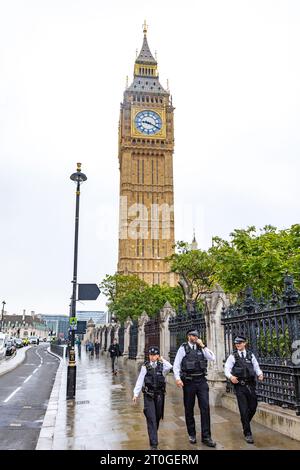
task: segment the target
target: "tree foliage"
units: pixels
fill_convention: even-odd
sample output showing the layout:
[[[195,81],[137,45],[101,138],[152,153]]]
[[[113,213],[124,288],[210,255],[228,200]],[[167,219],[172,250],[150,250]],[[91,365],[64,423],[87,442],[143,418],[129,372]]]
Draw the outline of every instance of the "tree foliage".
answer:
[[[170,262],[171,271],[177,273],[180,279],[179,282],[184,294],[186,303],[190,300],[199,300],[202,294],[208,293],[211,289],[214,283],[215,263],[213,256],[208,252],[200,250],[191,250],[188,244],[182,241],[176,243],[176,252],[166,259]]]
[[[179,287],[170,287],[166,285],[153,285],[152,287],[135,275],[128,275],[116,274],[114,275],[107,275],[100,285],[101,292],[105,294],[108,300],[107,305],[110,311],[119,321],[123,321],[129,316],[133,319],[137,319],[145,310],[149,317],[155,316],[168,300],[173,308],[177,308],[179,304],[183,302],[182,294]]]
[[[279,230],[269,224],[259,231],[253,226],[243,229],[235,229],[230,235],[230,241],[217,237],[213,237],[213,246],[208,250],[191,250],[188,244],[184,242],[176,242],[176,252],[167,259],[173,272],[179,274],[180,286],[173,288],[166,285],[158,285],[150,286],[137,276],[116,274],[112,276],[107,275],[100,285],[101,290],[108,298],[108,308],[121,322],[129,316],[133,319],[138,318],[145,310],[150,317],[155,315],[164,305],[168,301],[176,309],[184,300],[187,304],[190,300],[199,301],[203,295],[209,292],[215,284],[219,284],[225,291],[233,296],[242,295],[248,284],[252,287],[255,296],[270,296],[274,289],[278,294],[283,290],[283,275],[287,272],[294,277],[296,288],[300,289],[300,224],[294,224],[289,229]]]
[[[230,234],[231,240],[227,241],[217,237],[213,237],[213,246],[208,250],[215,260],[215,279],[223,288],[227,292],[233,294],[242,294],[247,284],[252,287],[256,296],[270,296],[274,290],[280,293],[283,287],[283,276],[287,272],[294,277],[295,285],[300,287],[300,224],[295,224],[288,229],[280,230],[268,224],[259,233],[253,225],[245,229],[236,229]]]

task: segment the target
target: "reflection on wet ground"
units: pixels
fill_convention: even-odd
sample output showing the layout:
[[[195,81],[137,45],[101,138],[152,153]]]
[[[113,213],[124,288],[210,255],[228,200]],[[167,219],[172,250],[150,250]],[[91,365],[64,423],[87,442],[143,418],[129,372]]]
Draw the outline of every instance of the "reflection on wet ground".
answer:
[[[98,358],[94,357],[90,358],[83,350],[81,359],[77,360],[77,384],[76,399],[72,401],[65,401],[66,379],[66,371],[63,372],[63,378],[52,449],[81,449],[98,450],[125,449],[129,450],[148,449],[149,445],[145,419],[143,413],[143,399],[141,395],[137,406],[132,406],[132,393],[137,376],[137,369],[133,364],[123,363],[122,357],[119,363],[118,376],[111,375],[110,360],[105,353]],[[211,408],[212,436],[217,442],[217,449],[234,449],[238,450],[247,449],[255,450],[262,449],[300,449],[300,443],[254,422],[252,428],[255,441],[254,445],[247,444],[242,436],[240,419],[238,415],[224,408]],[[182,398],[182,391],[178,389],[173,383],[168,383],[164,419],[161,423],[159,431],[159,450],[191,450],[202,449],[213,451],[200,443],[193,445],[189,444],[186,431]],[[198,436],[200,438],[200,425],[199,408],[195,405]]]

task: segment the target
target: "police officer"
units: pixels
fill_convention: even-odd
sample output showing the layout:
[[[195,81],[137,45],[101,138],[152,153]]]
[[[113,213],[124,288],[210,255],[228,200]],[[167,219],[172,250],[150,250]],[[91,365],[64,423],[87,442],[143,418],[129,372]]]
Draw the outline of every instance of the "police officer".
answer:
[[[207,370],[207,360],[215,360],[215,354],[207,348],[199,337],[199,332],[195,329],[190,329],[187,333],[188,341],[182,344],[178,349],[173,366],[174,376],[178,387],[183,388],[183,393],[185,412],[185,419],[190,443],[196,444],[196,432],[194,414],[195,397],[197,396],[199,406],[201,414],[201,431],[202,443],[210,447],[215,447],[216,443],[211,438],[210,419],[209,396],[209,390],[206,378]]]
[[[140,371],[133,393],[133,403],[136,404],[140,392],[142,389],[144,396],[144,414],[146,418],[150,445],[150,449],[157,449],[158,443],[158,437],[157,433],[159,425],[160,419],[163,419],[165,386],[165,375],[171,370],[172,366],[171,364],[160,356],[160,352],[158,347],[154,346],[149,348],[149,360],[145,362]]]
[[[251,430],[250,423],[256,411],[257,405],[257,398],[255,390],[255,381],[256,375],[261,382],[263,379],[263,374],[254,355],[246,346],[247,341],[245,337],[241,336],[237,336],[234,340],[236,350],[230,355],[226,361],[224,371],[226,376],[234,385],[234,390],[237,398],[242,425],[246,442],[250,444],[254,444],[254,441]]]

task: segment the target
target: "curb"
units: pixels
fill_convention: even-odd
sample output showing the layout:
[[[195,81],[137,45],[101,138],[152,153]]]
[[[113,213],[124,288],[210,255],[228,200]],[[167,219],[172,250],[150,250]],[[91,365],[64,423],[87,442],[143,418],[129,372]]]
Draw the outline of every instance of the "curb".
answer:
[[[13,370],[17,367],[24,362],[25,358],[26,358],[27,352],[32,346],[26,346],[27,349],[23,349],[24,353],[23,357],[19,360],[14,362],[11,367],[6,370],[2,371],[0,371],[0,376],[4,375],[9,372]],[[18,354],[15,354],[17,355],[13,358],[10,359],[18,358]]]
[[[55,380],[49,400],[46,412],[44,418],[43,422],[37,442],[35,450],[51,450],[53,445],[54,434],[56,422],[57,413],[59,404],[59,399],[62,380],[62,373],[64,369],[64,363],[63,358],[56,354],[50,351],[50,347],[47,348],[47,352],[55,357],[60,359],[60,363],[56,375]]]

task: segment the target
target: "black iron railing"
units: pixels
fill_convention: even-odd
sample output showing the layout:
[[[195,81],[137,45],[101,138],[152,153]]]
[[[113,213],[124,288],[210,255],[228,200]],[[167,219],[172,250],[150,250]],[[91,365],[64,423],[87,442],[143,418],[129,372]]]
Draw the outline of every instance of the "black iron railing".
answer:
[[[242,335],[247,338],[249,347],[256,357],[264,374],[264,382],[257,382],[257,392],[259,400],[296,410],[298,416],[300,413],[300,359],[297,355],[297,342],[300,338],[300,295],[294,287],[292,276],[286,275],[284,281],[284,292],[280,298],[274,294],[271,299],[267,300],[263,298],[258,299],[254,298],[252,289],[248,286],[243,303],[223,309],[222,322],[224,326],[225,352],[226,359],[233,350],[233,341],[236,335]],[[228,382],[226,391],[233,392],[233,386]]]
[[[144,352],[145,360],[147,360],[149,356],[148,353],[149,347],[153,346],[157,346],[160,347],[160,320],[159,313],[157,316],[151,319],[146,323],[145,324],[144,328],[145,336],[145,348]]]
[[[105,352],[107,349],[107,343],[108,331],[106,327],[105,326],[104,335],[104,344],[103,348]]]
[[[129,341],[129,345],[128,358],[131,359],[136,359],[137,354],[138,342],[138,324],[137,320],[133,320],[131,327],[130,325]]]
[[[169,320],[170,342],[170,350],[169,354],[170,360],[173,363],[178,349],[182,343],[186,342],[187,339],[186,334],[188,330],[192,328],[196,328],[199,332],[200,336],[204,343],[206,343],[206,327],[205,320],[203,312],[198,309],[196,304],[192,303],[188,309],[184,308],[179,308],[177,315]]]
[[[120,352],[122,355],[124,351],[124,324],[121,324],[121,325],[118,330],[118,341]]]

